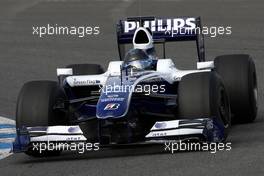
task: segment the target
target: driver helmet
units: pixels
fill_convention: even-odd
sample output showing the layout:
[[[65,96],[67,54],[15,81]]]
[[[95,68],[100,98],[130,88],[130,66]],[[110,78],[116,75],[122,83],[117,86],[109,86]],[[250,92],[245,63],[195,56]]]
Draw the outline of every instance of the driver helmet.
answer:
[[[148,56],[148,55],[144,50],[140,49],[132,49],[127,52],[127,53],[124,60],[123,68],[130,68],[134,70],[140,71],[141,70],[153,70],[155,67],[155,63],[156,63],[154,59],[153,58]]]

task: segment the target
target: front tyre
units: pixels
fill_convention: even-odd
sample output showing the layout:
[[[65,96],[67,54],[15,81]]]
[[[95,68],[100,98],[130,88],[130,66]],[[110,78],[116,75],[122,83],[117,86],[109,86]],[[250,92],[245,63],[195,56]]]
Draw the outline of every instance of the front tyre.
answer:
[[[257,103],[257,78],[255,66],[254,62],[249,55],[239,54],[241,55],[225,55],[216,57],[214,61],[215,66],[215,70],[222,78],[228,93],[230,100],[231,111],[233,116],[232,121],[236,123],[246,123],[253,122],[257,115],[257,108],[258,110]]]
[[[32,81],[25,84],[22,88],[19,94],[17,102],[16,119],[16,127],[17,129],[25,127],[43,126],[47,126],[64,125],[68,123],[67,111],[55,110],[54,107],[57,102],[62,102],[66,100],[66,97],[63,90],[59,87],[57,83],[53,81]],[[43,156],[43,154],[40,154],[38,150],[34,151],[29,148],[26,154],[33,156]],[[48,156],[54,154],[58,155],[58,151],[48,151],[44,154]]]
[[[200,73],[195,73],[189,74],[183,77],[179,84],[178,91],[178,114],[179,118],[184,119],[207,118],[211,118],[215,117],[222,123],[225,128],[224,134],[224,138],[226,138],[231,124],[231,117],[230,110],[229,101],[226,90],[222,81],[218,75],[214,72],[202,72]]]

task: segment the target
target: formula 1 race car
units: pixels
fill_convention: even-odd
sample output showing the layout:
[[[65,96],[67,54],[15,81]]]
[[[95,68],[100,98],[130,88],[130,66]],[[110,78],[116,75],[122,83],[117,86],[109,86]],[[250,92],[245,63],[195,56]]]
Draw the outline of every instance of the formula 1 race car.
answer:
[[[255,65],[251,57],[245,54],[227,55],[218,56],[212,61],[205,61],[204,39],[202,34],[197,33],[197,29],[201,28],[200,18],[187,17],[173,18],[133,17],[118,21],[117,26],[117,38],[120,61],[111,61],[105,72],[99,64],[75,64],[62,68],[57,69],[58,82],[52,81],[32,81],[25,84],[20,92],[17,103],[16,120],[17,136],[13,146],[13,152],[24,152],[30,155],[36,156],[37,152],[32,150],[32,142],[80,142],[85,141],[99,143],[100,146],[108,146],[153,143],[158,143],[166,141],[193,140],[208,142],[220,142],[226,140],[231,123],[244,123],[253,122],[257,113],[257,79]],[[178,70],[173,61],[165,56],[165,42],[196,41],[198,55],[197,70]],[[156,43],[163,44],[163,59],[158,58],[155,48]],[[126,52],[126,47],[132,44],[132,48]]]

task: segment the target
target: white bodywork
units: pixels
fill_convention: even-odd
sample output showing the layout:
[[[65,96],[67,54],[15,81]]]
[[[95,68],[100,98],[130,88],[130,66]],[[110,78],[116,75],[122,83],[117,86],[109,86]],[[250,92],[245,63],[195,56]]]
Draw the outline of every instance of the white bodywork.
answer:
[[[41,130],[35,130],[39,127],[28,127],[27,129],[30,134],[36,134],[30,138],[30,142],[59,141],[72,142],[85,141],[87,140],[79,126],[50,126]],[[150,132],[146,135],[146,139],[152,139],[156,137],[165,137],[187,135],[203,135],[203,128],[197,129],[190,127],[190,125],[201,125],[204,119],[197,119],[196,118],[196,122],[192,122],[185,124],[180,124],[180,122],[185,120],[181,120],[161,121],[156,122],[150,130]],[[67,76],[66,79],[67,83],[72,87],[78,86],[105,85],[108,77],[113,76],[120,76],[120,69],[123,61],[110,61],[107,71],[105,73],[96,75],[80,75],[76,76],[72,75],[72,68],[57,68],[57,75],[60,76],[62,75]],[[213,62],[197,63],[198,70],[178,70],[171,59],[160,59],[157,63],[157,70],[149,75],[156,75],[161,77],[170,83],[176,82],[181,80],[184,76],[192,73],[205,72],[210,72],[213,67]],[[142,80],[144,80],[144,75],[135,82],[136,84]],[[201,122],[197,122],[197,120],[200,120]]]
[[[203,133],[203,129],[201,128],[195,128],[187,127],[191,125],[195,125],[199,126],[201,122],[199,121],[203,121],[203,119],[195,119],[199,122],[194,123],[190,123],[186,124],[188,126],[183,125],[179,125],[180,121],[184,121],[183,119],[181,120],[177,120],[163,121],[159,121],[154,124],[150,131],[146,136],[146,138],[160,137],[171,136],[177,136],[188,135],[197,134],[201,134]]]
[[[106,81],[109,76],[120,76],[120,68],[123,62],[124,61],[111,61],[106,72],[102,74],[94,75],[77,75],[79,76],[70,75],[71,72],[72,74],[72,70],[66,69],[66,70],[59,68],[57,69],[57,73],[61,73],[65,75],[69,75],[66,79],[67,83],[72,87],[80,86],[101,85],[105,85]],[[172,83],[176,81],[180,81],[182,77],[188,74],[202,72],[210,72],[213,67],[214,67],[213,62],[214,61],[204,62],[198,62],[197,64],[198,70],[178,70],[172,60],[173,59],[159,59],[157,64],[157,68],[156,72],[164,79],[170,83]]]
[[[73,141],[71,142],[78,141],[85,141],[87,140],[84,136],[82,131],[79,126],[49,126],[44,129],[36,131],[36,130],[33,129],[37,129],[40,127],[28,127],[27,130],[31,133],[29,134],[36,135],[30,138],[30,142],[41,142],[48,141],[52,142],[57,141]],[[40,133],[43,135],[38,135]]]

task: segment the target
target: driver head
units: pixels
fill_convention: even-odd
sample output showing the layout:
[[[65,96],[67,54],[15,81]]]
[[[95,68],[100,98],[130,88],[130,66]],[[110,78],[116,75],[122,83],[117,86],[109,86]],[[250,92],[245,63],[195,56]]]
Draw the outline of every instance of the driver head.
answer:
[[[155,67],[156,61],[151,58],[144,50],[140,49],[132,49],[128,51],[125,57],[124,62],[122,66],[123,69],[132,69],[136,71],[151,70],[155,69]]]

